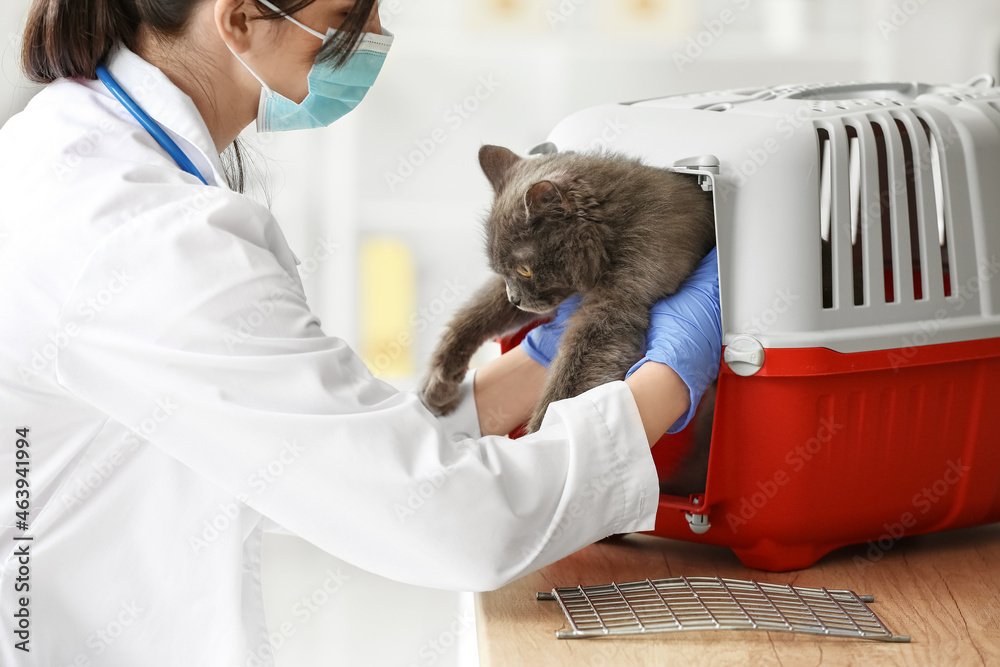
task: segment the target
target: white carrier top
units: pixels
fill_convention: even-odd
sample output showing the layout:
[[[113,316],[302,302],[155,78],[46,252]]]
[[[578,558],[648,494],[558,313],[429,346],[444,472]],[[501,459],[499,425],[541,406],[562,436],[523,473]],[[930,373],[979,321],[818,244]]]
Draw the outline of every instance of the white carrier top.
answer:
[[[963,85],[938,86],[915,83],[880,83],[784,86],[681,95],[626,104],[602,105],[573,114],[557,125],[548,139],[559,150],[608,150],[643,159],[648,164],[704,175],[702,187],[714,189],[725,343],[749,334],[765,348],[826,347],[843,353],[1000,337],[1000,230],[1000,89],[985,75]]]

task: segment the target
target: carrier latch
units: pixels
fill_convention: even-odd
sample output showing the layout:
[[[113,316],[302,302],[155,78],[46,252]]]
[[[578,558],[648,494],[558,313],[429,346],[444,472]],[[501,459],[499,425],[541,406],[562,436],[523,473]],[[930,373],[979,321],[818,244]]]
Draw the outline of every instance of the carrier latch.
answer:
[[[702,174],[697,174],[697,172],[708,172],[714,174],[720,174],[720,162],[717,156],[709,154],[704,154],[680,159],[674,162],[673,166],[675,170],[681,170],[689,172],[694,172],[698,177],[698,182],[704,191],[711,191],[713,188],[712,180],[709,176]]]
[[[724,360],[733,372],[741,376],[749,376],[755,374],[762,368],[765,357],[764,349],[759,341],[754,337],[744,334],[739,334],[732,338],[725,348],[724,355]]]
[[[527,151],[529,156],[553,154],[560,152],[558,148],[553,142],[547,141],[542,143],[541,143],[534,146]]]

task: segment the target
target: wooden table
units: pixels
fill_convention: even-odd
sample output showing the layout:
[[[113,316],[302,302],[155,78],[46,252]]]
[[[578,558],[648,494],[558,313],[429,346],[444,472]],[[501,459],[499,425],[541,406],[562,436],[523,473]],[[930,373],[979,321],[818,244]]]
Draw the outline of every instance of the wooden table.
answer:
[[[976,528],[905,538],[896,543],[874,563],[868,557],[869,546],[853,546],[835,551],[807,570],[773,574],[744,567],[728,549],[641,535],[631,535],[591,546],[499,590],[475,596],[481,667],[516,666],[719,665],[1000,665],[1000,523]],[[869,606],[894,634],[912,636],[909,644],[750,631],[704,631],[586,639],[556,639],[555,631],[568,628],[558,602],[535,601],[535,593],[559,587],[683,576],[717,576],[815,588],[847,589],[876,598]]]

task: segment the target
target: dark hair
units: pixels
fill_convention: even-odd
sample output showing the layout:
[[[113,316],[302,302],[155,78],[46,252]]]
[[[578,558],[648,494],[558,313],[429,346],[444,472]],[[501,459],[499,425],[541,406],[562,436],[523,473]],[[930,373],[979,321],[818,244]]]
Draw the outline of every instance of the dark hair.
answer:
[[[146,28],[159,35],[176,36],[182,33],[195,7],[206,0],[33,0],[27,20],[22,49],[22,62],[27,77],[37,83],[48,83],[61,77],[95,79],[97,67],[119,43],[135,51],[140,28]],[[331,60],[337,65],[343,64],[363,34],[376,0],[357,0],[338,31],[338,35],[323,49],[322,60]],[[290,15],[311,4],[316,0],[274,0],[274,4]],[[258,3],[264,19],[279,19],[281,15]]]
[[[59,78],[96,79],[96,68],[118,45],[124,45],[135,52],[140,29],[146,29],[157,35],[172,37],[182,34],[196,5],[206,0],[33,0],[27,20],[22,49],[22,64],[28,78],[37,83],[49,83]],[[332,41],[324,46],[319,58],[341,66],[350,55],[363,33],[377,0],[357,0]],[[245,189],[244,156],[238,141],[222,155],[231,187],[240,193]],[[311,4],[316,0],[272,0],[284,13],[291,14]],[[281,19],[282,15],[256,2],[264,19]]]

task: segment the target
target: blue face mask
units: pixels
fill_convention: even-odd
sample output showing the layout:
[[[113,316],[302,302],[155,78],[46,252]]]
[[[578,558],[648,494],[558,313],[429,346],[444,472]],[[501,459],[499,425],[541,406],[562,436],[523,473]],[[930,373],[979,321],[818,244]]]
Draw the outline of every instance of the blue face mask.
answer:
[[[256,124],[257,132],[268,132],[325,127],[342,117],[357,106],[376,80],[393,40],[392,33],[385,31],[383,35],[365,33],[344,65],[335,68],[331,63],[315,62],[308,75],[308,96],[300,103],[296,103],[274,91],[234,52],[232,53],[262,85],[261,95]],[[259,0],[263,4],[327,44],[338,32],[331,27],[325,35],[308,27],[282,11],[267,0]]]

